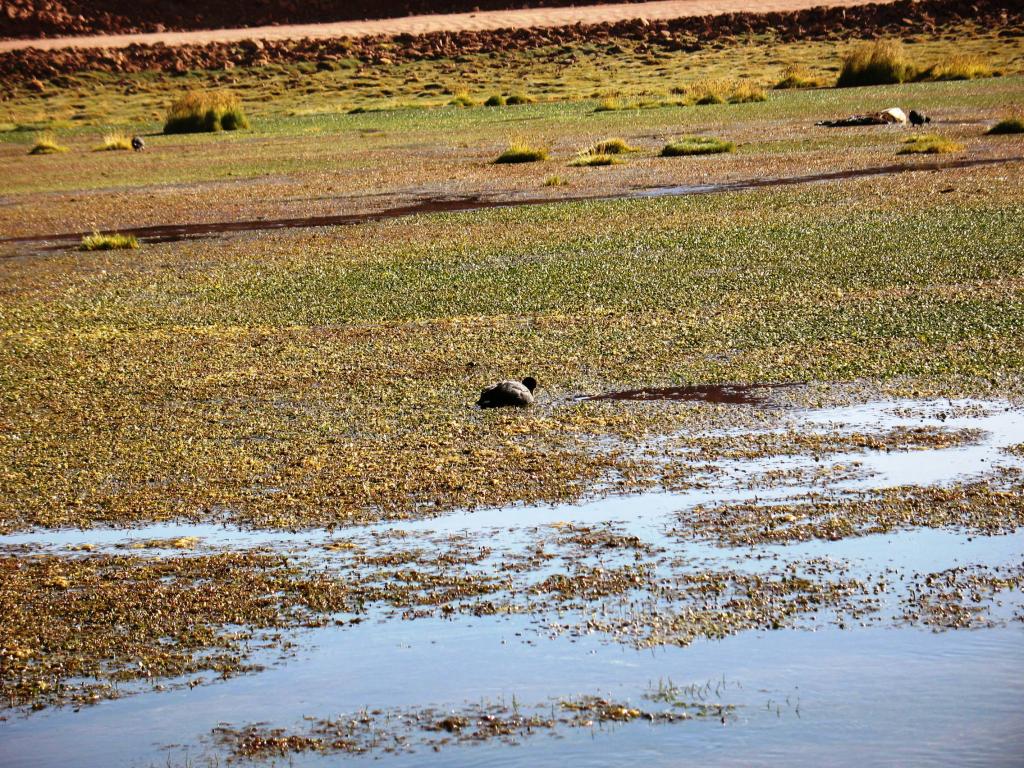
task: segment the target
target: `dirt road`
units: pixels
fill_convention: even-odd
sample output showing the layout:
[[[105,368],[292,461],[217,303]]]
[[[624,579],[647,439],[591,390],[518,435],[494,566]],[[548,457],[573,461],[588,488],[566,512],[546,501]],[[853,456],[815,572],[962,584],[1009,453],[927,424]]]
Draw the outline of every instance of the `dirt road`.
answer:
[[[489,30],[513,27],[553,27],[581,23],[611,22],[637,18],[664,19],[738,12],[764,13],[793,11],[822,5],[850,7],[867,4],[868,0],[658,0],[654,2],[613,4],[577,7],[513,10],[455,14],[414,16],[390,19],[195,31],[115,35],[103,35],[32,40],[0,40],[0,52],[34,47],[46,50],[65,48],[125,47],[133,43],[176,45],[215,42],[229,42],[247,39],[279,40],[283,39],[353,37],[376,35],[417,34],[448,31]]]

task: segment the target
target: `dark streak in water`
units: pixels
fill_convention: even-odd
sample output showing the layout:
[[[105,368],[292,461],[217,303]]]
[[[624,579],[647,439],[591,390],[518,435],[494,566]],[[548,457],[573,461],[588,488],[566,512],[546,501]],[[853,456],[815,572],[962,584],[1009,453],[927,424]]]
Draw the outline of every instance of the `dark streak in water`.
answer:
[[[606,400],[629,401],[655,401],[659,400],[692,401],[727,404],[752,405],[764,404],[773,389],[804,386],[805,382],[785,382],[779,383],[735,384],[728,383],[657,388],[647,388],[614,392],[580,398],[581,401],[599,401]]]
[[[557,198],[487,199],[475,195],[453,198],[433,198],[376,212],[292,218],[150,226],[116,230],[149,243],[168,242],[240,232],[350,225],[394,219],[422,214],[464,212],[500,208],[625,199],[645,199],[733,192],[922,171],[935,171],[1024,161],[1024,156],[995,158],[981,158],[907,164],[894,164],[849,170],[786,177],[760,178],[705,184],[644,188],[614,195],[580,196]],[[0,239],[0,243],[52,242],[57,243],[77,242],[90,231]],[[59,245],[47,250],[64,250]]]

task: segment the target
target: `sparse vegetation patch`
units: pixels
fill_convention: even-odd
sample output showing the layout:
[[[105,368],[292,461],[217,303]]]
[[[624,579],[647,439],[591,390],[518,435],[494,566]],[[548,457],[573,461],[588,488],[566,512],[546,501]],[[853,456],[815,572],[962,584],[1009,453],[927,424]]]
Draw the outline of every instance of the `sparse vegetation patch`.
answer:
[[[896,153],[900,155],[917,154],[938,154],[958,152],[964,149],[964,145],[937,134],[920,134],[906,139],[903,146]]]
[[[66,147],[59,144],[52,132],[43,132],[37,134],[35,143],[28,153],[31,155],[39,155],[61,153],[68,151]]]
[[[671,157],[697,155],[703,155],[734,152],[735,146],[733,142],[706,136],[690,136],[666,144],[660,153],[662,157]]]

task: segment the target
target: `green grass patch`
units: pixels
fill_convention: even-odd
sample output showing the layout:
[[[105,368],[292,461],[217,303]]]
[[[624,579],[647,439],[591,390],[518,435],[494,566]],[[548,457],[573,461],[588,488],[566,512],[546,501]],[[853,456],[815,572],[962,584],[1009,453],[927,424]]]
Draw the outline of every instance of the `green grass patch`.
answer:
[[[711,137],[697,136],[689,136],[666,144],[659,155],[663,157],[670,157],[729,153],[735,151],[735,143]]]
[[[494,159],[494,163],[501,164],[508,164],[534,162],[546,160],[548,156],[548,149],[532,147],[524,143],[518,142],[513,142],[498,158]]]
[[[237,97],[230,93],[220,92],[191,91],[175,99],[167,112],[163,130],[164,134],[175,134],[226,131],[248,128],[249,124]]]
[[[999,121],[986,132],[989,135],[1007,135],[1024,133],[1024,118],[1018,117],[1010,117]]]
[[[94,232],[93,234],[83,237],[79,250],[86,251],[114,250],[119,249],[139,249],[139,244],[138,239],[131,235],[126,235],[118,233],[104,233]]]
[[[963,145],[937,134],[921,134],[907,139],[897,154],[901,155],[914,154],[937,154],[957,152],[964,149]]]
[[[41,155],[67,152],[69,150],[58,143],[54,134],[47,132],[37,134],[35,143],[28,154],[33,155]]]
[[[93,150],[95,151],[130,151],[132,148],[131,141],[131,137],[121,132],[112,132],[104,135],[102,139],[102,143]]]

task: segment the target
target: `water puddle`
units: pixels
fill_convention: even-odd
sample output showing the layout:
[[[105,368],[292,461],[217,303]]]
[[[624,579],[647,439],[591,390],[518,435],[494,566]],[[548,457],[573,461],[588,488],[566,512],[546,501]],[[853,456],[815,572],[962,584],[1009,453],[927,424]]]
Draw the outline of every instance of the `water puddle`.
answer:
[[[623,400],[632,401],[652,401],[663,400],[704,402],[722,404],[763,405],[773,389],[805,386],[804,382],[785,383],[729,384],[692,385],[658,388],[646,388],[613,392],[597,395],[582,397],[581,401]]]
[[[831,408],[781,410],[769,429],[712,432],[748,438],[783,433],[866,436],[867,449],[723,460],[700,486],[605,498],[573,504],[527,505],[325,531],[250,531],[227,525],[169,523],[128,530],[35,531],[0,537],[0,545],[77,556],[107,552],[153,558],[267,547],[315,570],[373,588],[413,583],[416,589],[357,614],[337,613],[319,627],[284,631],[287,642],[252,648],[252,661],[266,668],[252,674],[135,683],[136,694],[90,706],[10,714],[0,725],[0,765],[22,768],[67,764],[157,766],[245,764],[244,748],[287,765],[331,765],[361,755],[395,766],[532,765],[557,761],[586,766],[632,763],[734,766],[1018,765],[1024,750],[1024,593],[999,581],[1024,569],[1024,529],[990,536],[953,526],[905,527],[868,535],[739,546],[679,534],[680,521],[696,508],[735,503],[770,505],[794,498],[840,498],[904,487],[928,488],[985,479],[1024,469],[1024,457],[1004,449],[1024,442],[1024,412],[1003,401],[900,400]],[[891,449],[876,437],[920,429],[967,433],[969,439]],[[691,628],[749,612],[759,616],[720,634]],[[708,403],[729,402],[756,394],[705,387]],[[814,468],[856,464],[855,471],[809,475]],[[477,595],[451,596],[477,583],[488,586]]]
[[[244,232],[351,225],[388,220],[423,214],[481,211],[489,209],[625,199],[645,199],[747,191],[766,188],[818,183],[922,171],[935,171],[1011,163],[1024,160],[1024,156],[981,158],[884,165],[858,169],[782,177],[767,177],[703,184],[644,188],[613,195],[578,196],[559,198],[535,198],[491,199],[478,195],[459,197],[434,197],[410,204],[367,213],[240,221],[151,226],[119,229],[120,233],[134,236],[143,242],[158,243]],[[78,242],[91,231],[27,236],[0,239],[0,243],[55,243],[48,250],[65,250],[65,243]]]

